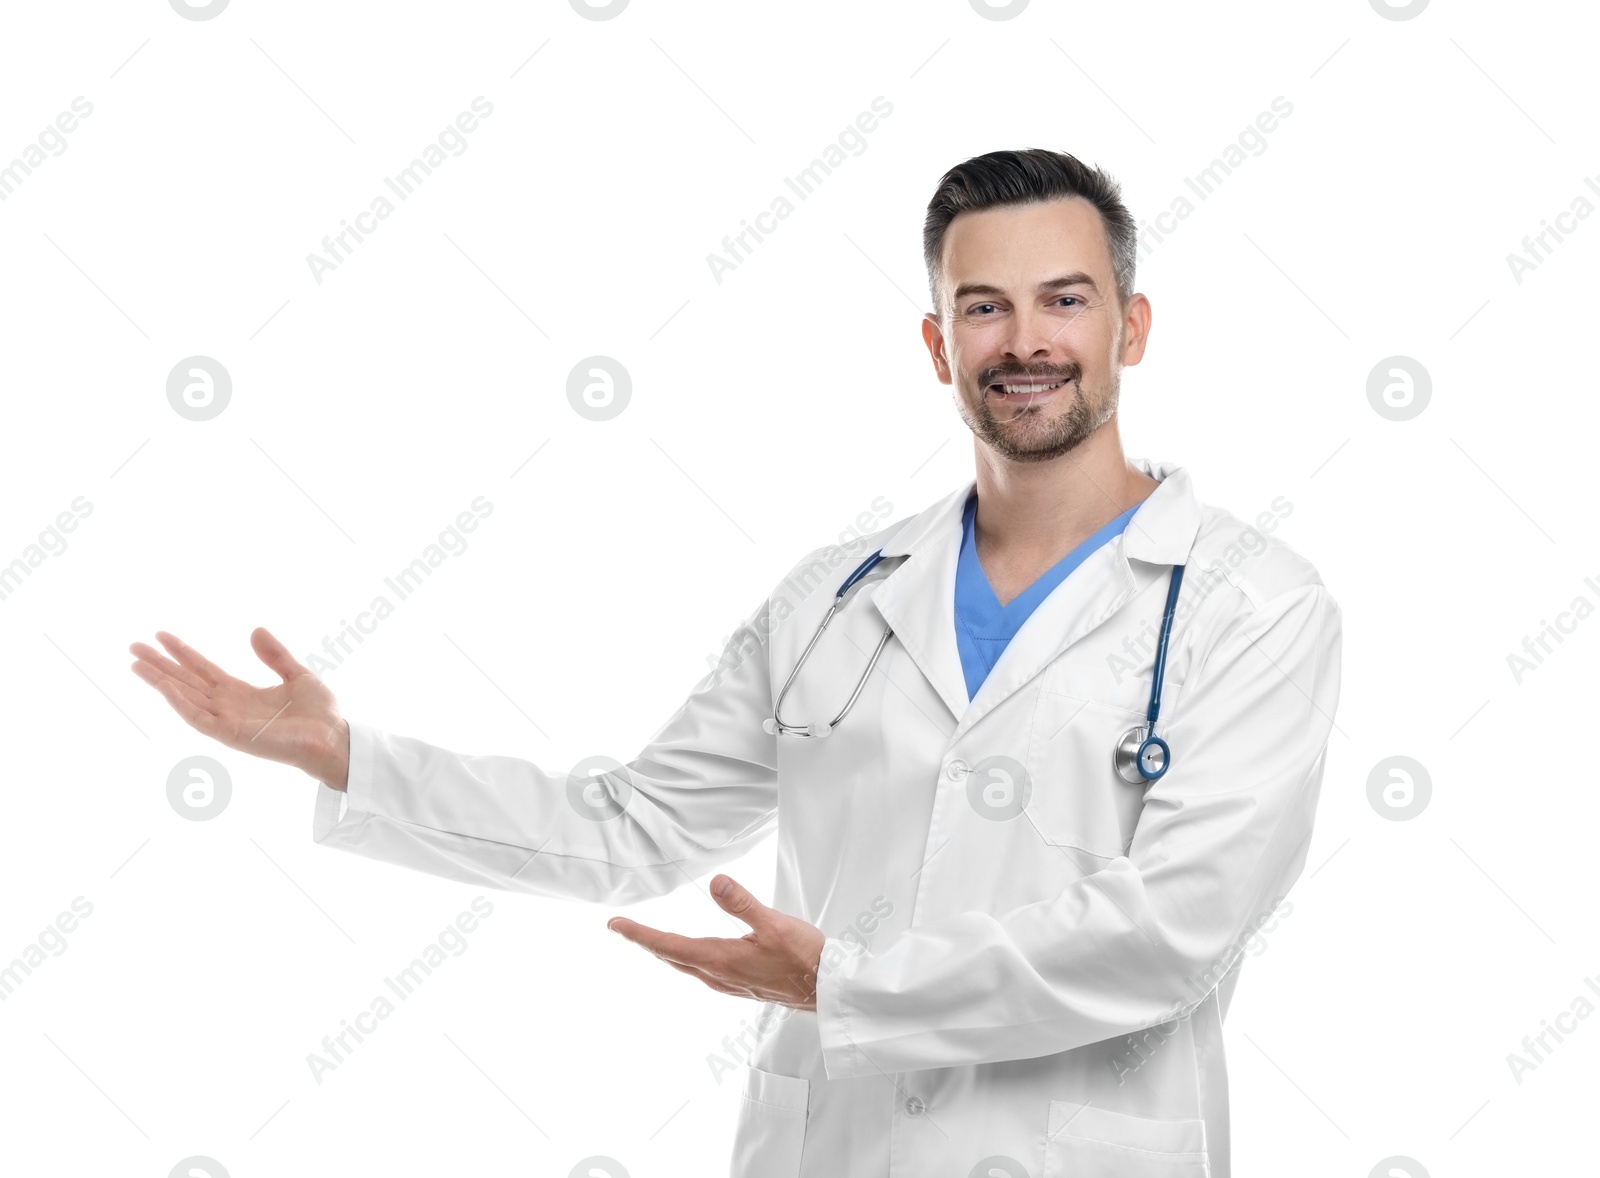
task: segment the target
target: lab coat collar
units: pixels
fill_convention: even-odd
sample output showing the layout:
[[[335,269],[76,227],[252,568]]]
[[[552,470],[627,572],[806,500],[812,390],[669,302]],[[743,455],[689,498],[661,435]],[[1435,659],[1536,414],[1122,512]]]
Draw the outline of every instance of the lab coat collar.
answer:
[[[1145,458],[1131,457],[1127,461],[1160,483],[1130,519],[1127,529],[1126,556],[1158,564],[1173,564],[1186,560],[1199,526],[1200,506],[1185,468],[1166,462],[1153,462]],[[906,521],[882,550],[885,558],[910,554],[949,535],[952,524],[958,537],[963,509],[975,486],[975,478]]]
[[[1152,574],[1147,570],[1136,576],[1130,561],[1165,567],[1186,561],[1199,527],[1201,508],[1186,470],[1174,464],[1131,457],[1132,464],[1160,483],[1131,517],[1125,531],[1088,558],[1043,600],[1006,648],[974,698],[969,701],[954,632],[954,589],[962,530],[962,510],[976,483],[972,480],[906,521],[883,548],[884,557],[909,557],[879,585],[872,601],[919,669],[935,689],[958,723],[956,737],[1058,657],[1061,652],[1114,614]]]
[[[1126,530],[1123,551],[1127,557],[1158,565],[1176,565],[1187,561],[1200,525],[1201,507],[1186,469],[1175,464],[1163,462],[1155,463],[1143,458],[1130,458],[1131,462],[1148,476],[1161,482],[1130,519]]]

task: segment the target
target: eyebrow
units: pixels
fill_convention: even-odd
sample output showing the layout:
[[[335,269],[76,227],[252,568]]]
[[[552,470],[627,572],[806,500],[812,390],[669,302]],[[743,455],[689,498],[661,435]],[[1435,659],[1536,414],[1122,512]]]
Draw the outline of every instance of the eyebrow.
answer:
[[[1038,293],[1045,293],[1075,286],[1086,286],[1098,294],[1098,286],[1088,274],[1081,272],[1074,272],[1042,282],[1037,287]],[[1004,296],[1006,292],[997,286],[981,283],[962,283],[954,292],[951,300],[958,302],[972,295],[995,296]]]

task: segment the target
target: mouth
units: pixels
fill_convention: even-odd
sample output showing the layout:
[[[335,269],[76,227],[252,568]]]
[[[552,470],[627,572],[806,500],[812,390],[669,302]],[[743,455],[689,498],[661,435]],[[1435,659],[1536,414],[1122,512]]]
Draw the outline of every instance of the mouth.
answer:
[[[1035,379],[1014,379],[994,382],[987,386],[986,394],[1002,402],[1020,404],[1039,403],[1049,399],[1057,391],[1071,382],[1067,380],[1046,381]]]

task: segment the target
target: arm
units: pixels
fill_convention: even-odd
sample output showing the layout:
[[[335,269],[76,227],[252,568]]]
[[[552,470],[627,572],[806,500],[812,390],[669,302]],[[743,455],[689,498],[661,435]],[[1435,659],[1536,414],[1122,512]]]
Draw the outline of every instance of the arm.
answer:
[[[637,757],[606,781],[569,781],[568,775],[510,756],[460,754],[351,721],[348,786],[345,794],[319,783],[313,827],[315,842],[480,886],[608,903],[627,903],[666,892],[744,854],[772,829],[777,806],[776,739],[761,728],[771,709],[766,601],[735,632],[717,669],[709,672]]]
[[[132,643],[133,671],[162,694],[188,725],[232,749],[294,766],[319,780],[312,838],[325,845],[477,885],[620,904],[663,893],[745,853],[774,827],[777,804],[776,739],[761,728],[771,709],[768,601],[763,601],[731,637],[719,665],[700,680],[684,703],[624,770],[586,783],[515,757],[459,754],[342,717],[328,688],[263,627],[251,633],[252,647],[282,682],[260,688],[236,678],[170,633],[157,632],[171,658],[143,643]]]
[[[815,1003],[828,1078],[1036,1057],[1065,1051],[1169,1020],[1201,1000],[1227,970],[1219,967],[1256,917],[1271,910],[1299,875],[1307,852],[1340,681],[1341,614],[1325,587],[1313,583],[1283,593],[1236,621],[1185,685],[1182,710],[1165,729],[1175,755],[1172,769],[1149,788],[1129,852],[1049,898],[998,915],[967,911],[911,927],[873,954],[844,954],[841,966],[822,971]]]

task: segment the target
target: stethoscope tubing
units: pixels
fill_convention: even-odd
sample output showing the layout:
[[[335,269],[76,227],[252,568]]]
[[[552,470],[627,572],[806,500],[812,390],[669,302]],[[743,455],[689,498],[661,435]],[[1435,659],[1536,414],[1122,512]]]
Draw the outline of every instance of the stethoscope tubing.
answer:
[[[1180,564],[1173,567],[1158,642],[1157,652],[1152,671],[1152,690],[1147,712],[1147,720],[1153,729],[1159,715],[1160,700],[1168,651],[1170,634],[1185,566]]]
[[[781,734],[803,738],[813,738],[827,736],[849,712],[862,692],[871,673],[893,633],[892,627],[886,627],[853,691],[839,713],[829,723],[800,726],[789,725],[781,720],[781,705],[804,664],[851,589],[885,558],[881,548],[862,562],[842,583],[812,638],[803,651],[775,700],[773,716],[765,725],[766,730],[775,735]]]

